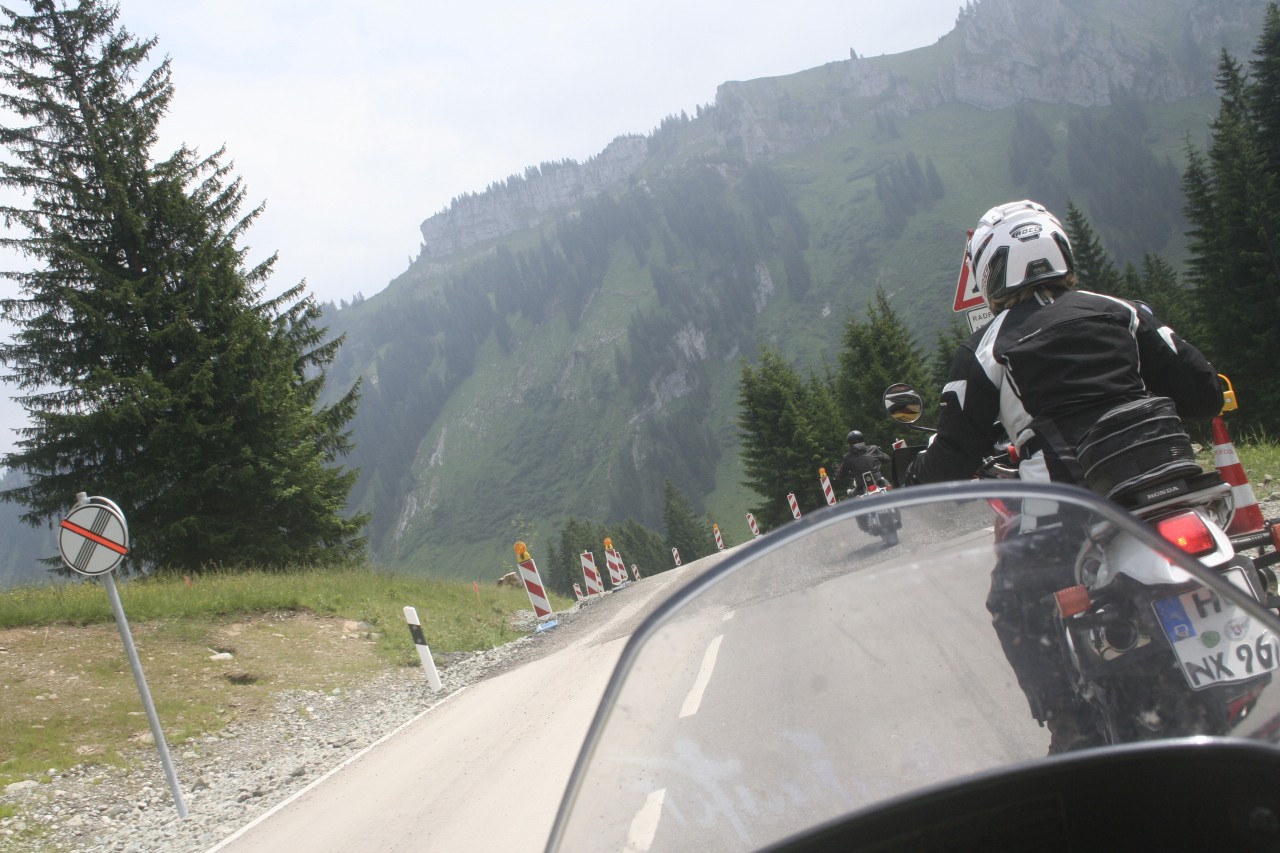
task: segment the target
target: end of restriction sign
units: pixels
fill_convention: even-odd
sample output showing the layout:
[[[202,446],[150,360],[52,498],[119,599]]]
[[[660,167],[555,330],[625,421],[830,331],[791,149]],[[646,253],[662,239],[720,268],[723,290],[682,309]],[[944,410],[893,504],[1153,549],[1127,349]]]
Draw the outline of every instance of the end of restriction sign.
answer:
[[[128,530],[123,514],[115,503],[106,498],[89,497],[83,492],[77,494],[76,505],[68,516],[60,522],[59,537],[60,556],[67,567],[85,576],[99,576],[113,571],[128,553]]]

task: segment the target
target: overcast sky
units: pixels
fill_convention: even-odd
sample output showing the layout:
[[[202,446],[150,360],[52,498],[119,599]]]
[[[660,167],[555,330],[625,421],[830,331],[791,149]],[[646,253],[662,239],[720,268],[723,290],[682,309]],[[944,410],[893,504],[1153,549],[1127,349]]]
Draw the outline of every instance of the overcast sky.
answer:
[[[266,201],[266,211],[247,235],[251,264],[279,252],[271,289],[277,292],[304,279],[323,301],[374,295],[405,270],[420,248],[419,224],[453,199],[545,161],[588,160],[619,135],[650,132],[667,116],[713,103],[720,82],[785,75],[849,57],[899,53],[931,44],[954,27],[961,0],[794,0],[643,0],[464,3],[412,0],[120,0],[120,23],[137,36],[159,38],[152,58],[171,57],[175,97],[161,127],[160,156],[185,143],[208,155],[223,144],[246,188],[249,206]],[[20,422],[8,400],[0,404],[0,453],[10,448],[10,428]]]
[[[418,0],[375,0],[366,4],[320,0],[121,0],[121,21],[133,34],[160,38],[155,57],[170,56],[176,95],[161,132],[166,151],[183,141],[209,153],[224,142],[253,204],[265,200],[268,208],[247,241],[256,256],[280,251],[275,283],[282,288],[304,278],[322,301],[374,294],[405,269],[420,247],[419,223],[460,196],[545,161],[589,159],[619,135],[651,132],[664,117],[714,102],[716,87],[725,81],[784,75],[849,57],[851,47],[861,55],[893,54],[931,44],[953,28],[961,0],[796,0],[647,0],[447,3]]]

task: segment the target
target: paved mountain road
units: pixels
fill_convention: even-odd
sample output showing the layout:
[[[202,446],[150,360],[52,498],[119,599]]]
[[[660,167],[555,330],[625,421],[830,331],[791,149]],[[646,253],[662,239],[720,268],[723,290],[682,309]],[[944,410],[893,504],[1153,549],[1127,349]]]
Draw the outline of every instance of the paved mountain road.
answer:
[[[469,850],[538,851],[545,845],[560,798],[590,722],[626,640],[647,614],[673,591],[719,561],[729,550],[674,570],[646,578],[589,605],[535,639],[507,671],[454,694],[343,767],[286,801],[210,850],[231,853],[268,850],[346,851],[355,850]]]

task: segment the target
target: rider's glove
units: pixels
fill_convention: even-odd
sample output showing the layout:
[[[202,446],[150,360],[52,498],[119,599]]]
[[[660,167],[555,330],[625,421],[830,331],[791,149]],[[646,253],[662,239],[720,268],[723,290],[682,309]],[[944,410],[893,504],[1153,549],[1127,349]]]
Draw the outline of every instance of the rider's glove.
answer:
[[[924,483],[923,474],[924,460],[926,455],[926,451],[921,451],[915,457],[910,464],[905,475],[905,485],[909,486],[922,484]]]

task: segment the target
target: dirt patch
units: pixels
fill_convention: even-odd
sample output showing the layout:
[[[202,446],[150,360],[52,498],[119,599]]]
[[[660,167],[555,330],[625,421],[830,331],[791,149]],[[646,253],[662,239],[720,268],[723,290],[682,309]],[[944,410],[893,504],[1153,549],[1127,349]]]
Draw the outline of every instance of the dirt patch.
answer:
[[[249,721],[269,707],[272,694],[288,689],[333,689],[389,667],[374,650],[373,636],[358,623],[306,613],[276,612],[249,620],[221,621],[202,618],[130,625],[139,660],[168,741],[219,732],[232,721]],[[0,696],[7,721],[0,734],[0,783],[87,761],[122,762],[136,749],[149,747],[152,740],[143,705],[118,629],[112,624],[11,629],[0,631]]]

